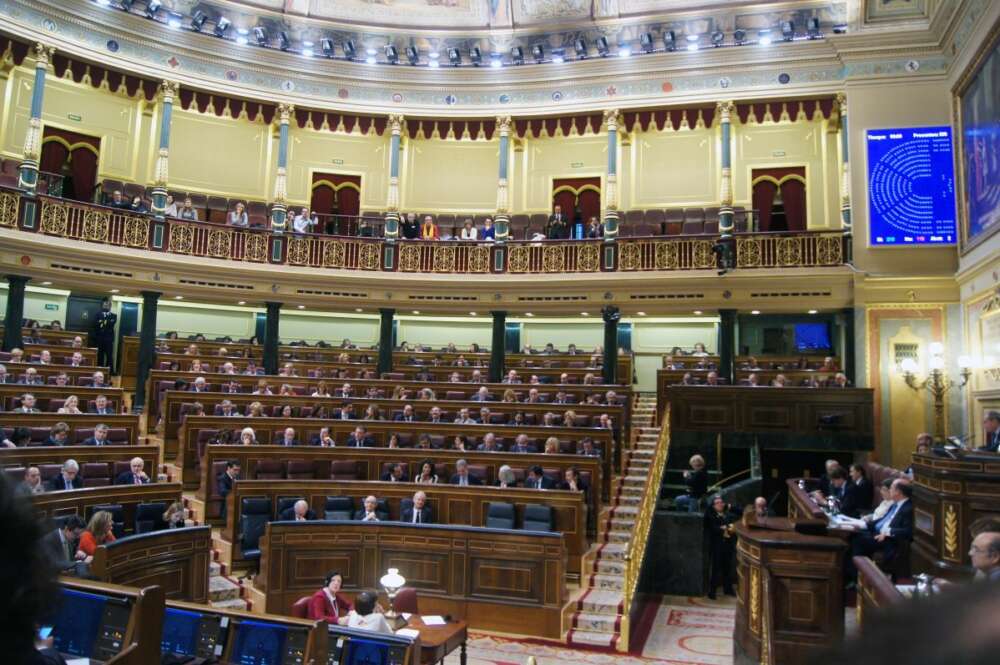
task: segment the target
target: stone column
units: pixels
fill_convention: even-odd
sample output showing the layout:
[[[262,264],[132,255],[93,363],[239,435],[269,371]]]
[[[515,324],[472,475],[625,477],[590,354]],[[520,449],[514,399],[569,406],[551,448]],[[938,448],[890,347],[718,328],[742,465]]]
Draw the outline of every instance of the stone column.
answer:
[[[37,188],[39,165],[42,137],[42,114],[45,82],[47,69],[55,50],[38,42],[35,46],[36,69],[32,94],[30,114],[24,146],[22,162],[19,167],[18,187],[24,190],[27,195],[33,196]]]
[[[497,127],[499,134],[499,161],[496,214],[494,219],[495,237],[496,241],[503,241],[509,239],[509,192],[508,185],[510,142],[510,132],[512,124],[512,120],[510,116],[497,117]]]
[[[604,111],[604,116],[608,137],[608,160],[605,191],[604,236],[605,241],[612,241],[617,238],[619,226],[617,169],[617,152],[618,146],[617,135],[619,111],[616,109]]]
[[[844,343],[842,351],[841,364],[841,368],[847,377],[851,386],[857,386],[856,359],[855,328],[855,311],[853,307],[847,307],[842,310],[843,322],[843,335]]]
[[[846,259],[849,263],[852,259],[852,247],[853,225],[851,213],[849,143],[848,118],[848,110],[845,93],[838,93],[836,99],[839,108],[840,120],[841,166],[841,177],[840,186],[842,227],[846,237],[845,245],[847,253]]]
[[[278,371],[280,309],[283,303],[278,302],[266,302],[266,312],[265,331],[263,343],[263,363],[266,375],[275,375]]]
[[[489,381],[495,383],[501,381],[505,372],[506,334],[506,311],[492,311],[492,341],[490,362],[489,369]]]
[[[147,383],[150,371],[155,361],[155,345],[158,301],[162,294],[154,291],[142,291],[143,303],[141,322],[136,385],[136,389],[133,401],[133,412],[138,413],[143,412],[148,390]]]
[[[617,384],[618,336],[618,326],[621,316],[618,306],[608,305],[602,308],[602,317],[604,324],[604,350],[602,368],[602,377],[605,384]]]
[[[291,115],[295,109],[293,105],[283,103],[278,105],[279,135],[278,157],[274,193],[274,198],[271,213],[271,230],[280,233],[287,228],[287,171],[289,136],[289,126]]]
[[[720,123],[721,161],[719,226],[721,252],[720,261],[722,270],[730,268],[734,265],[734,221],[731,152],[731,119],[735,104],[731,101],[717,102],[716,112]]]
[[[159,147],[154,172],[154,187],[152,193],[152,213],[158,219],[162,220],[165,216],[168,178],[169,154],[169,147],[173,100],[178,92],[179,84],[169,81],[163,81],[160,87],[161,103],[161,117]]]
[[[389,241],[399,239],[400,201],[399,187],[400,155],[401,138],[404,120],[404,115],[393,114],[388,117],[389,127],[391,132],[390,147],[390,174],[386,208],[384,237]]]
[[[378,364],[378,374],[380,379],[384,373],[392,371],[393,361],[393,323],[395,310],[390,308],[379,308],[380,316]]]
[[[729,385],[733,385],[735,377],[734,368],[734,355],[736,344],[736,309],[731,309],[719,309],[720,319],[718,341],[718,350],[719,358],[718,375],[720,379],[724,379]]]
[[[24,313],[24,302],[26,285],[30,278],[18,275],[5,275],[8,282],[8,292],[6,304],[6,310],[4,322],[3,351],[9,351],[14,348],[19,348],[23,346],[23,339],[22,332]]]

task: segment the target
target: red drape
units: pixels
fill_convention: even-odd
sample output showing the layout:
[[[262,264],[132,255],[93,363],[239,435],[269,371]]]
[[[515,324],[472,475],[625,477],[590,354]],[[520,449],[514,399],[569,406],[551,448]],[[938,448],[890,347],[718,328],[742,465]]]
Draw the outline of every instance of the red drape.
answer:
[[[324,184],[316,187],[312,190],[312,195],[310,205],[311,210],[320,215],[333,214],[336,201],[336,195],[334,190],[330,187]]]
[[[571,222],[575,221],[575,217],[578,212],[581,220],[584,224],[590,215],[600,216],[600,201],[601,179],[597,177],[583,177],[579,178],[565,178],[553,180],[553,206],[557,204],[561,206],[563,212]],[[557,193],[554,191],[564,187],[569,188]]]
[[[571,220],[576,204],[576,195],[568,190],[564,190],[553,194],[553,209],[558,204],[561,208],[562,213],[567,219]]]
[[[772,223],[772,209],[774,197],[780,184],[783,204],[788,230],[806,230],[805,196],[806,188],[805,181],[805,166],[752,169],[751,178],[753,182],[753,208],[757,211],[758,231],[773,231],[786,230],[785,228],[777,229]]]
[[[777,186],[771,180],[763,180],[753,184],[753,207],[756,212],[757,220],[757,230],[762,231],[766,231],[770,230],[771,213],[774,196],[777,190]]]
[[[40,159],[39,168],[42,172],[46,173],[61,174],[63,166],[69,157],[69,151],[65,145],[60,141],[49,141],[43,143]]]
[[[589,189],[580,192],[578,203],[581,213],[582,222],[586,224],[591,217],[597,217],[600,221],[601,215],[601,197],[600,192]]]
[[[341,187],[337,192],[339,215],[355,216],[359,215],[360,209],[360,192],[352,187]]]
[[[781,183],[781,191],[787,223],[789,231],[806,231],[806,188],[804,183],[796,179],[788,179]]]
[[[98,155],[85,148],[78,148],[70,153],[71,169],[73,181],[73,193],[63,191],[65,196],[80,201],[91,201],[95,187],[98,170]]]

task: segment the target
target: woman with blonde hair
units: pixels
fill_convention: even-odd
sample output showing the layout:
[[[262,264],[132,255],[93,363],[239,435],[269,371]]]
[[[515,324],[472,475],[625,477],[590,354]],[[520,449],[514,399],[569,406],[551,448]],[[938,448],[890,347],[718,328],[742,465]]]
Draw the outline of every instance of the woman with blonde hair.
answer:
[[[312,397],[331,397],[331,394],[328,388],[326,381],[319,381],[315,390],[312,394]]]
[[[257,381],[257,387],[252,394],[259,395],[274,395],[270,388],[267,380],[262,378]]]
[[[507,403],[513,403],[517,402],[516,392],[512,389],[506,389],[503,394],[502,398],[502,402]]]
[[[166,524],[168,529],[173,528],[182,528],[186,526],[186,511],[181,501],[174,501],[167,509],[163,515],[163,519]]]
[[[560,442],[558,438],[554,436],[551,436],[546,439],[544,447],[544,454],[559,454],[559,450]]]
[[[374,420],[376,421],[383,420],[382,414],[378,406],[374,404],[369,404],[366,409],[362,418],[364,420]]]
[[[567,410],[563,416],[563,426],[568,427],[576,427],[576,416],[575,411],[571,410]]]
[[[391,395],[391,399],[398,400],[406,399],[408,391],[403,385],[398,385],[394,387]]]
[[[81,535],[78,545],[78,551],[83,553],[86,557],[85,562],[89,563],[94,555],[98,546],[115,541],[115,537],[113,533],[113,515],[107,511],[97,511],[92,516],[85,531]]]
[[[58,409],[56,413],[63,414],[71,414],[78,415],[82,413],[78,406],[79,402],[77,395],[70,395],[65,400],[63,406]]]
[[[264,417],[263,407],[260,401],[254,401],[249,405],[247,415],[249,417]]]

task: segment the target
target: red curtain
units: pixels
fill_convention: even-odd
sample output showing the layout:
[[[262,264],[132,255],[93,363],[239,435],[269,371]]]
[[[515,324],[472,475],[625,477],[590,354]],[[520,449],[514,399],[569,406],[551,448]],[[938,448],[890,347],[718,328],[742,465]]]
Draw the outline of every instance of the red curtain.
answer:
[[[600,177],[583,177],[579,178],[553,179],[553,191],[565,187],[569,189],[553,194],[553,206],[557,204],[561,206],[562,211],[571,222],[575,221],[574,217],[578,211],[581,220],[584,224],[590,215],[600,215],[600,199],[601,181]]]
[[[601,215],[601,196],[599,191],[595,191],[590,189],[582,190],[579,196],[578,202],[581,213],[582,222],[586,224],[591,217],[597,217],[600,221]]]
[[[572,192],[568,190],[564,190],[553,194],[553,210],[556,205],[561,206],[561,211],[565,218],[571,220],[576,204],[576,195]]]
[[[86,148],[79,147],[70,153],[71,170],[73,183],[73,192],[64,191],[64,196],[79,201],[91,201],[96,184],[98,169],[98,155]]]
[[[326,184],[315,187],[312,191],[310,207],[313,212],[324,215],[329,214],[333,214],[336,202],[336,194],[334,190]]]
[[[69,151],[65,145],[60,141],[49,141],[43,143],[39,165],[39,169],[45,173],[61,174],[63,166],[66,162],[69,156]]]
[[[788,230],[793,231],[806,231],[806,189],[805,184],[797,179],[790,178],[781,183],[781,190]]]
[[[756,212],[757,226],[757,230],[762,231],[770,231],[771,213],[774,197],[778,187],[771,180],[761,180],[753,184],[753,207]]]
[[[337,191],[339,214],[350,216],[355,216],[359,215],[360,209],[360,191],[350,186],[342,186]]]

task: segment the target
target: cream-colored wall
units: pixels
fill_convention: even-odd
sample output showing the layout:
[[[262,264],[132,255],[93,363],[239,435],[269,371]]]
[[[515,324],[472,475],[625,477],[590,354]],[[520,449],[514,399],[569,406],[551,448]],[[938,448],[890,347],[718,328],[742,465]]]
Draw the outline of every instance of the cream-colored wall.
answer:
[[[524,139],[523,148],[515,150],[512,161],[513,167],[512,177],[513,189],[511,197],[512,211],[532,213],[550,212],[551,206],[552,180],[562,178],[601,177],[603,186],[607,165],[607,136],[584,135],[567,137]]]
[[[146,154],[139,148],[149,140],[143,129],[149,129],[149,117],[143,113],[143,102],[108,92],[106,88],[96,90],[86,82],[78,84],[68,79],[57,79],[51,72],[46,82],[42,117],[44,125],[99,137],[101,141],[99,176],[127,180],[140,180],[146,177]],[[4,155],[11,157],[21,157],[29,119],[32,94],[34,63],[29,60],[30,67],[17,67],[11,70],[5,84],[0,144]]]
[[[868,247],[868,202],[865,133],[867,129],[919,126],[951,125],[950,92],[944,80],[932,81],[887,81],[848,84],[847,95],[850,141],[852,218],[854,227],[854,264],[859,270],[875,273],[906,275],[953,275],[957,268],[957,252],[954,247],[900,248]]]
[[[356,128],[354,133],[348,134],[297,128],[293,122],[290,131],[288,179],[288,197],[291,202],[305,204],[311,199],[312,174],[316,172],[355,175],[361,176],[361,210],[383,209],[386,204],[389,175],[389,149],[390,135],[387,130],[381,137],[375,134],[364,135]],[[268,193],[273,194],[273,174],[269,178]],[[443,183],[440,169],[434,169],[435,173]]]
[[[840,228],[839,199],[836,195],[838,180],[837,161],[838,157],[836,128],[829,120],[799,120],[774,123],[768,122],[758,124],[751,121],[746,125],[733,122],[733,185],[734,205],[752,208],[752,173],[754,169],[805,166],[807,187],[806,214],[808,228]]]
[[[216,337],[229,336],[235,339],[248,338],[254,334],[254,316],[252,312],[241,308],[229,308],[216,305],[204,305],[193,303],[178,303],[161,301],[157,308],[157,334],[175,330],[181,337],[198,333],[205,335],[209,339]]]
[[[230,195],[262,201],[270,197],[269,177],[271,156],[270,128],[262,123],[220,118],[210,113],[202,114],[195,111],[186,111],[175,107],[171,129],[169,186],[173,188],[193,190],[208,194]]]
[[[621,209],[671,208],[710,204],[718,198],[719,186],[719,167],[718,130],[701,127],[690,129],[683,127],[675,132],[671,127],[661,131],[634,132],[629,148],[622,148],[628,158],[624,160],[622,178],[624,184],[620,204]]]
[[[68,292],[59,290],[34,287],[30,285],[26,287],[24,310],[24,318],[35,319],[45,326],[53,321],[58,321],[65,326],[66,309]],[[8,287],[5,281],[0,287],[0,312],[5,311],[7,300]],[[53,310],[46,310],[45,305],[54,305],[59,309]]]
[[[499,141],[487,141],[426,139],[407,141],[403,156],[402,209],[453,213],[474,212],[489,213],[495,211],[496,203]]]
[[[397,343],[406,341],[411,344],[420,343],[436,348],[446,347],[448,343],[454,343],[459,347],[466,347],[473,343],[486,347],[490,347],[492,335],[492,321],[490,317],[435,319],[398,317],[397,332]]]
[[[280,338],[285,341],[293,341],[304,340],[311,343],[322,340],[334,345],[339,344],[345,337],[358,346],[370,346],[378,342],[379,332],[379,317],[369,315],[337,315],[326,313],[311,314],[294,310],[282,311],[280,322]]]

